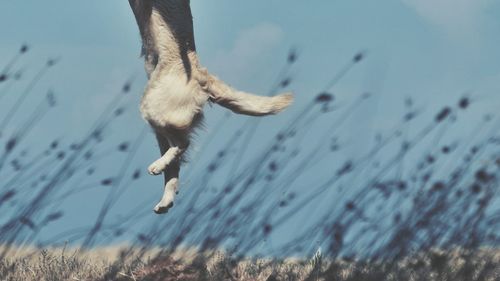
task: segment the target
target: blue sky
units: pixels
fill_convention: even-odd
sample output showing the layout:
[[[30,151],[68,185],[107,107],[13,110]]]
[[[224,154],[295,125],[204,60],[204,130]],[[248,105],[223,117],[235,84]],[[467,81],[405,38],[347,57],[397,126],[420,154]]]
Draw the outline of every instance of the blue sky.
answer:
[[[481,91],[492,96],[499,73],[498,36],[498,3],[486,0],[440,0],[332,1],[318,1],[314,4],[297,1],[258,1],[238,2],[221,0],[214,3],[192,2],[198,49],[202,62],[226,80],[239,87],[263,93],[282,63],[284,54],[292,46],[298,46],[302,56],[300,68],[296,74],[299,84],[295,85],[299,98],[317,90],[353,53],[361,49],[369,51],[370,59],[359,72],[341,86],[346,90],[355,91],[383,89],[388,99],[417,94],[424,100],[434,99],[466,91]],[[36,1],[10,1],[0,4],[2,42],[0,51],[7,59],[20,43],[27,42],[33,46],[33,58],[47,56],[62,56],[61,67],[52,74],[64,81],[59,87],[64,91],[74,86],[86,84],[85,91],[109,90],[131,75],[141,77],[140,61],[138,57],[139,37],[127,1],[88,1],[75,3],[60,0],[47,3]]]
[[[469,92],[478,102],[470,114],[474,116],[498,111],[500,83],[500,4],[492,0],[324,0],[310,1],[294,0],[212,1],[192,0],[197,47],[202,63],[229,83],[244,90],[263,94],[267,92],[285,61],[287,51],[292,47],[299,49],[300,59],[293,71],[294,82],[290,88],[296,93],[296,104],[282,116],[270,119],[260,132],[266,135],[273,126],[278,126],[320,91],[330,78],[360,50],[366,51],[368,55],[362,65],[356,67],[334,90],[340,101],[346,101],[366,91],[374,93],[374,101],[360,110],[351,121],[353,140],[352,154],[358,151],[357,146],[363,146],[364,139],[358,137],[389,128],[401,114],[405,98],[412,95],[420,106],[431,112]],[[0,65],[5,64],[23,42],[33,47],[28,56],[17,67],[28,67],[28,74],[34,73],[31,67],[43,64],[46,57],[61,57],[60,63],[41,83],[39,89],[54,89],[64,107],[46,118],[59,124],[39,132],[42,139],[52,134],[77,135],[83,126],[87,126],[127,79],[134,77],[134,99],[138,100],[145,80],[140,53],[140,40],[135,22],[127,1],[119,0],[53,1],[0,1]],[[224,113],[224,108],[207,108],[207,128],[200,138],[211,131],[215,120]],[[140,160],[146,162],[157,154],[152,135]],[[127,129],[141,129],[142,121],[137,110],[128,117]],[[128,130],[114,132],[119,136],[126,137]],[[474,128],[476,119],[471,118],[470,127]],[[465,134],[469,128],[464,128],[456,134]],[[74,202],[84,208],[88,202]],[[159,180],[151,180],[152,184],[160,185]],[[28,101],[26,108],[36,101]],[[135,192],[128,200],[142,192]],[[8,98],[0,102],[9,102]]]

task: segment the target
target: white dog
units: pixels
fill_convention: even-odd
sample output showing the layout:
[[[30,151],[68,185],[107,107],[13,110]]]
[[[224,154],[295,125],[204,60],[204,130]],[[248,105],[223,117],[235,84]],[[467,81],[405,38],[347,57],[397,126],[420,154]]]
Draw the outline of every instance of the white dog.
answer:
[[[140,107],[143,117],[154,129],[160,148],[162,156],[148,167],[149,174],[158,175],[164,172],[165,180],[164,196],[154,209],[155,213],[165,213],[172,206],[177,189],[180,166],[183,154],[189,146],[190,135],[202,119],[202,111],[204,104],[208,101],[217,103],[231,110],[235,113],[258,116],[278,113],[292,103],[292,94],[281,95],[273,97],[263,97],[237,91],[224,83],[199,65],[196,53],[192,19],[189,0],[129,0],[138,24],[142,39],[142,52],[145,58],[145,67],[149,80],[144,93]]]

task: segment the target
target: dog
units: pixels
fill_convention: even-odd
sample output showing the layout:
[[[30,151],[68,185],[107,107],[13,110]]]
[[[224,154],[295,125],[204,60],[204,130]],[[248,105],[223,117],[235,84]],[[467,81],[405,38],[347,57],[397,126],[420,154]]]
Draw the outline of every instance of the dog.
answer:
[[[261,116],[279,113],[292,103],[294,97],[290,93],[269,97],[259,96],[235,90],[210,73],[199,64],[196,51],[193,28],[193,23],[189,0],[128,0],[138,25],[142,40],[142,55],[145,61],[145,68],[148,80],[140,105],[140,110],[143,117],[151,126],[155,133],[162,156],[149,166],[148,171],[151,175],[157,175],[164,174],[165,183],[163,196],[158,204],[154,208],[154,212],[158,214],[166,213],[173,205],[178,186],[180,166],[183,161],[183,155],[188,148],[193,130],[199,126],[203,118],[203,107],[208,102],[216,103],[231,110],[236,113],[254,116]]]

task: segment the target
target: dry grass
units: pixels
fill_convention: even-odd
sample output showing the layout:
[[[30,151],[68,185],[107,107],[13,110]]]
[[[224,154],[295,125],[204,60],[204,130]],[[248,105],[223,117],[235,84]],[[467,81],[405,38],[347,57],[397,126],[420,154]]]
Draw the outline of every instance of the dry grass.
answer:
[[[0,248],[0,280],[332,280],[498,280],[499,260],[495,252],[480,249],[485,246],[497,247],[500,243],[500,210],[498,206],[500,179],[500,141],[498,115],[488,113],[479,121],[471,118],[475,97],[467,95],[449,102],[439,110],[430,112],[409,96],[405,101],[403,116],[393,122],[394,128],[375,133],[374,140],[362,140],[365,148],[353,154],[351,129],[344,129],[362,104],[376,106],[365,92],[339,102],[331,92],[338,81],[363,60],[364,54],[358,53],[334,75],[319,94],[315,95],[269,136],[259,148],[250,145],[259,133],[259,121],[244,122],[238,129],[225,135],[226,115],[213,125],[215,129],[203,143],[203,147],[215,146],[199,156],[207,161],[192,161],[197,167],[189,172],[190,187],[181,191],[182,200],[165,219],[148,219],[150,199],[125,202],[125,193],[137,187],[147,186],[143,169],[150,163],[140,163],[138,155],[148,151],[142,144],[148,135],[141,130],[135,135],[114,135],[125,126],[129,127],[127,111],[134,102],[131,93],[136,91],[129,80],[95,119],[76,139],[48,137],[45,144],[31,131],[55,126],[41,117],[56,110],[56,96],[50,91],[45,97],[35,96],[39,79],[57,64],[57,60],[50,59],[34,77],[22,81],[12,70],[4,71],[0,98],[6,98],[0,102],[0,169],[0,245],[18,245],[61,246],[64,241],[86,248],[126,241],[134,247],[124,252],[117,248],[107,248],[83,252],[72,249]],[[98,213],[78,222],[82,227],[74,228],[74,212],[65,207],[83,193],[94,188],[101,190],[102,206],[89,205],[93,213],[99,207]],[[270,94],[288,87],[296,56],[292,51]],[[318,256],[311,260],[245,259],[250,255],[279,257],[311,256],[319,246],[331,260]],[[40,98],[40,104],[31,111],[22,106],[29,98]],[[23,45],[12,61],[23,58],[29,47]],[[221,248],[232,249],[232,255],[206,252]],[[195,244],[203,254],[178,247]],[[449,249],[455,247],[470,249],[441,252],[428,249]],[[57,223],[66,227],[57,234],[52,226]],[[172,253],[165,253],[154,247],[174,249]],[[464,128],[472,126],[476,127],[465,135]],[[370,261],[360,261],[359,257],[371,257]],[[41,145],[29,146],[33,139]]]
[[[156,252],[125,254],[117,248],[104,248],[86,252],[70,251],[63,249],[39,250],[32,249],[23,250],[24,256],[20,255],[0,260],[0,280],[50,281],[59,280],[150,280],[167,281],[171,280],[214,281],[226,280],[259,281],[305,280],[309,281],[330,280],[346,281],[365,280],[451,280],[455,281],[496,280],[500,277],[500,256],[497,251],[482,250],[478,252],[471,252],[460,250],[446,252],[440,251],[430,251],[425,254],[417,254],[396,262],[356,261],[341,260],[327,261],[319,255],[310,260],[289,259],[285,260],[258,259],[254,260],[236,260],[220,252],[193,255],[192,251],[163,254]]]

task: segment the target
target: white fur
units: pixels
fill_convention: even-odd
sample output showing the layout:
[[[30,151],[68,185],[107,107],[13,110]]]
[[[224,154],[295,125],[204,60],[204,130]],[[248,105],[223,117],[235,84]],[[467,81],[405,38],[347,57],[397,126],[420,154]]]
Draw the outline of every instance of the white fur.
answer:
[[[163,172],[165,179],[164,195],[154,210],[158,213],[164,213],[172,206],[177,190],[179,172],[183,154],[189,146],[190,135],[202,119],[202,112],[204,104],[208,101],[215,102],[230,109],[235,113],[258,116],[278,113],[287,107],[292,101],[292,96],[288,94],[274,97],[263,97],[237,91],[224,83],[200,66],[197,58],[193,30],[193,26],[189,0],[129,0],[138,24],[142,39],[143,45],[142,49],[145,60],[145,67],[149,80],[142,99],[140,109],[144,118],[154,129],[160,148],[162,156],[148,167],[150,174],[157,175]]]

